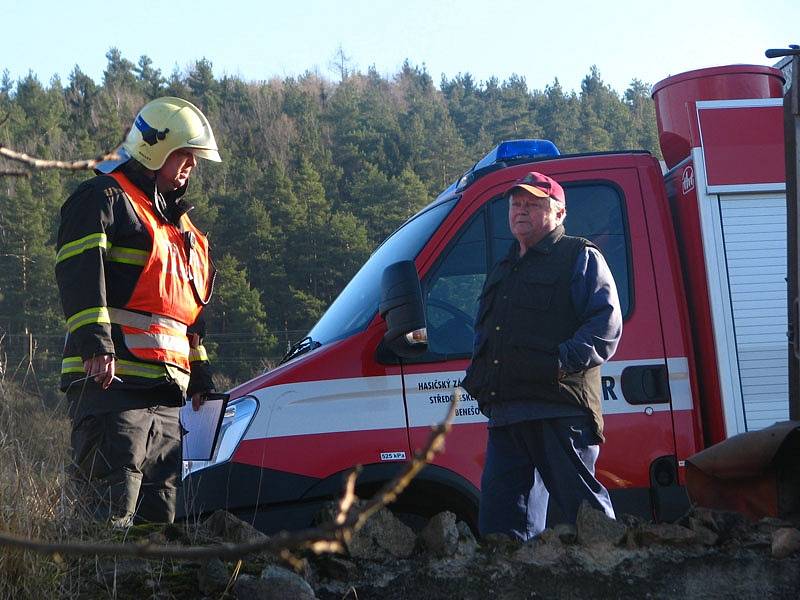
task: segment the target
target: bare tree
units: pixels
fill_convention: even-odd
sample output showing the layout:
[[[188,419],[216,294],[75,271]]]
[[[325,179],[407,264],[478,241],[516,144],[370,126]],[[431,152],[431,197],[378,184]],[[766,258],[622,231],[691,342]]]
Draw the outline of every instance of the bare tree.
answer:
[[[352,60],[350,56],[346,55],[342,45],[340,43],[334,53],[334,55],[329,63],[329,67],[340,75],[340,81],[344,81],[352,72]]]

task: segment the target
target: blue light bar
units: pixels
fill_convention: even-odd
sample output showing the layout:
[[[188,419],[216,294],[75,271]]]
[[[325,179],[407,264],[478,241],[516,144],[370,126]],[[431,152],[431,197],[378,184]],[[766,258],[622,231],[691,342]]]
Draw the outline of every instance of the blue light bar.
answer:
[[[480,169],[496,163],[523,159],[534,160],[558,157],[560,152],[553,142],[549,140],[539,139],[521,139],[505,141],[501,143],[493,149],[474,166],[473,171],[477,171]]]

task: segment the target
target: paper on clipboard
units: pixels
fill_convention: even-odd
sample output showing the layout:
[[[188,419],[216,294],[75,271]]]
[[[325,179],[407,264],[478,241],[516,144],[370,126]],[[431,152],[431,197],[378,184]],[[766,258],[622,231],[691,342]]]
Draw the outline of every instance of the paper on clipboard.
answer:
[[[225,394],[210,394],[197,411],[193,410],[191,402],[187,402],[180,410],[180,421],[184,431],[183,436],[183,460],[210,460],[214,449],[227,405],[229,396]]]

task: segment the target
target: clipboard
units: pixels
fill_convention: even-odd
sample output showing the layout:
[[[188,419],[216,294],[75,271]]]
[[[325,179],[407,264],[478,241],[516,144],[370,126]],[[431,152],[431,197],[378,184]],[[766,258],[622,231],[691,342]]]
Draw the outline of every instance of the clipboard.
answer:
[[[191,402],[187,402],[180,410],[180,422],[183,433],[182,440],[183,460],[195,460],[206,461],[211,460],[218,438],[230,396],[225,393],[210,392],[205,395],[205,400],[198,411],[193,410]]]

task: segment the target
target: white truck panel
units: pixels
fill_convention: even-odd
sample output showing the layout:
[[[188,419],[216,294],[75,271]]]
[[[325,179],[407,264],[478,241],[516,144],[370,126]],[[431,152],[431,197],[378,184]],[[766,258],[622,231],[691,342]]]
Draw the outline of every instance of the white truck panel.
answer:
[[[760,186],[736,186],[735,193],[721,193],[721,189],[700,185],[698,191],[705,260],[724,409],[727,436],[759,429],[788,418],[788,364],[786,342],[787,320],[786,210],[784,194],[765,190]],[[698,181],[706,182],[702,149],[694,149],[693,155]]]

